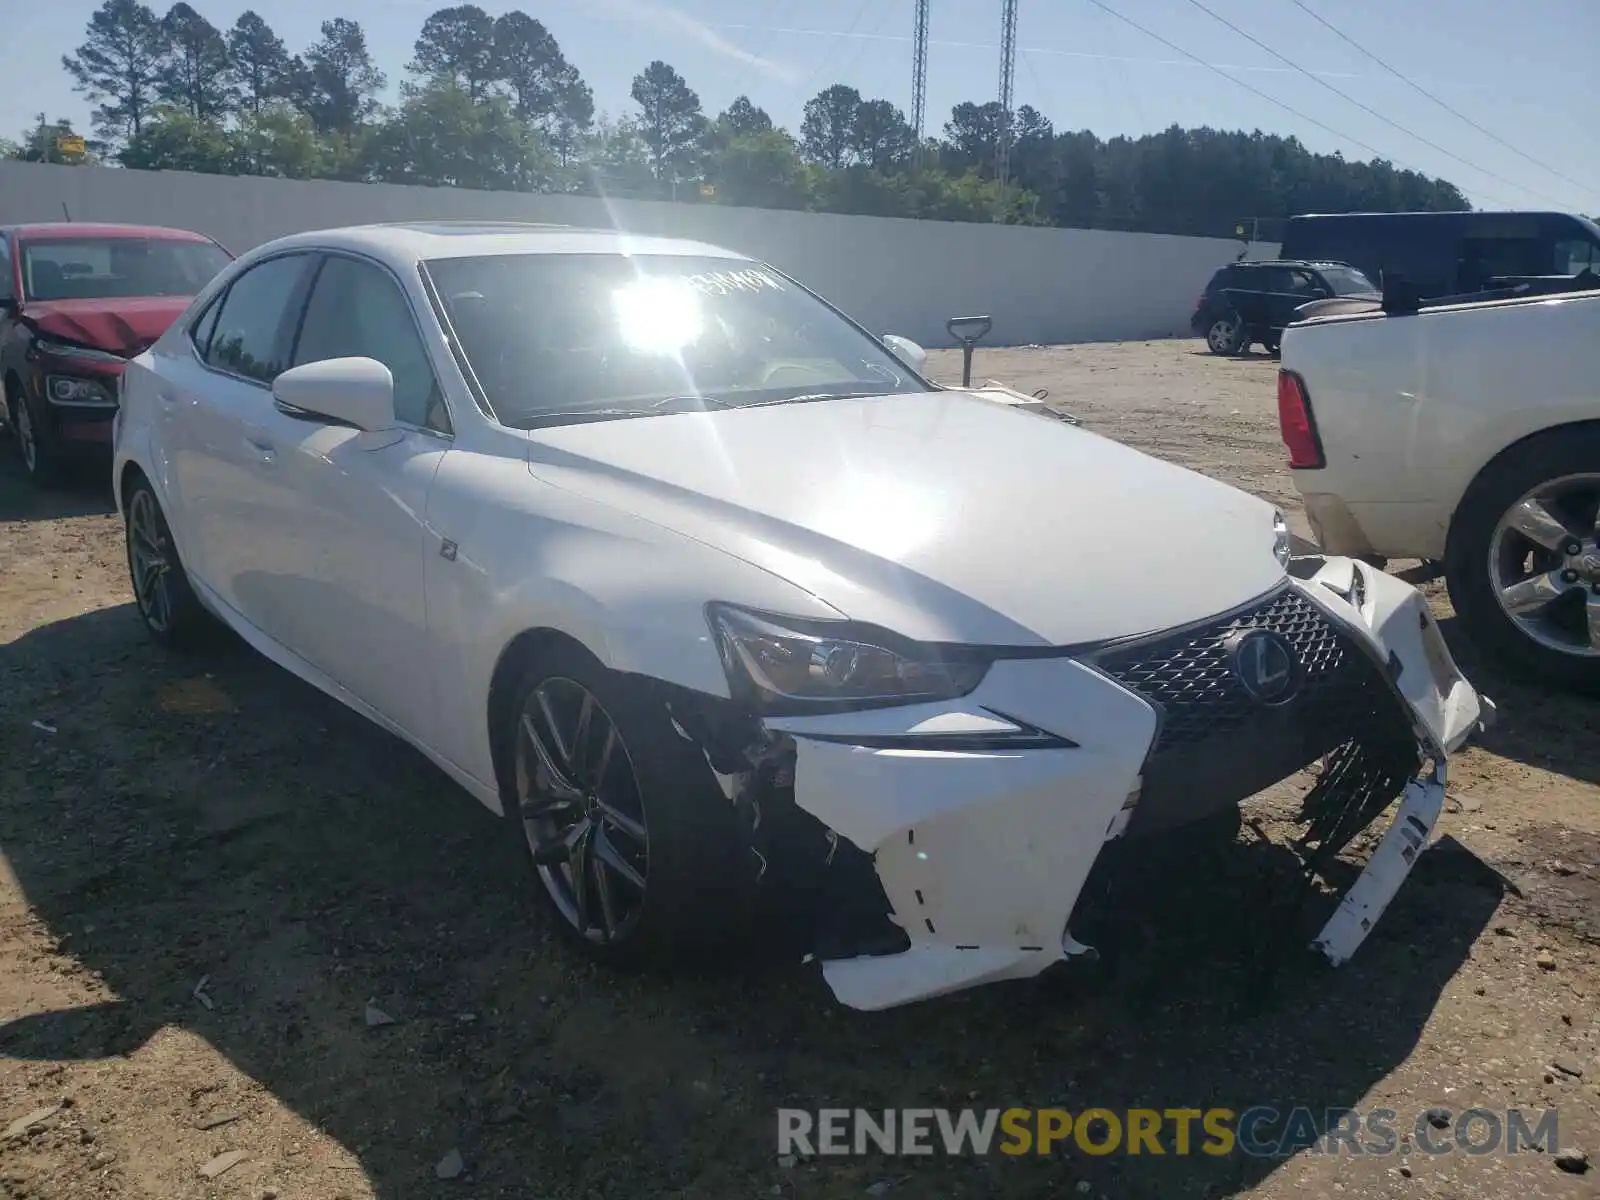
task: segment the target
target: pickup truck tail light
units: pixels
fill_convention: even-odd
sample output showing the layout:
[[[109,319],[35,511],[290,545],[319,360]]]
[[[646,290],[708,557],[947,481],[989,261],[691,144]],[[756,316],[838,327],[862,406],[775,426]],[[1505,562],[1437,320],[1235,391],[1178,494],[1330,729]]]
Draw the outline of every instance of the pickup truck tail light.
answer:
[[[1290,454],[1290,467],[1296,469],[1321,469],[1327,464],[1304,382],[1294,371],[1280,370],[1278,374],[1278,406],[1281,437]]]

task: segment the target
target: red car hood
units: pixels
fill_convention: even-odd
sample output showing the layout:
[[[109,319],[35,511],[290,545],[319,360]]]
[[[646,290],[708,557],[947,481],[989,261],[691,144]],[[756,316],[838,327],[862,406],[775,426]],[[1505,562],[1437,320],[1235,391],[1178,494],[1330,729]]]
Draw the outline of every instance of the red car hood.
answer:
[[[27,301],[22,316],[45,335],[130,357],[140,353],[157,339],[187,307],[192,297],[185,296],[93,299],[48,301]]]

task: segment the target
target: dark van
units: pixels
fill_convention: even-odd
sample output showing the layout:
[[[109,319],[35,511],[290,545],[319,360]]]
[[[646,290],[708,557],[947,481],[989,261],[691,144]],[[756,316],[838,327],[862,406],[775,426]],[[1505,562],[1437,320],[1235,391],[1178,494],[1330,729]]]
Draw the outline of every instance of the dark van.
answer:
[[[1574,285],[1600,287],[1600,226],[1581,216],[1559,213],[1513,212],[1428,212],[1424,213],[1365,213],[1297,216],[1288,219],[1279,255],[1284,259],[1344,261],[1358,268],[1382,286],[1385,276],[1400,276],[1416,287],[1420,300],[1462,295],[1528,284],[1539,290],[1566,290]]]

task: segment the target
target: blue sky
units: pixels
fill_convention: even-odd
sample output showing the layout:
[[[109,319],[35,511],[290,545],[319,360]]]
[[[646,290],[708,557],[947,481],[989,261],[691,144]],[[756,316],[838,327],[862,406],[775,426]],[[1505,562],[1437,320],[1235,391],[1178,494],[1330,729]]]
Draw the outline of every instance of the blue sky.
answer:
[[[1370,158],[1372,147],[1395,163],[1450,178],[1480,207],[1554,208],[1600,213],[1600,0],[1302,0],[1315,12],[1504,142],[1557,173],[1544,169],[1412,90],[1286,0],[1202,0],[1216,13],[1410,133],[1338,97],[1184,0],[1104,0],[1107,6],[1303,114],[1295,116],[1138,31],[1086,0],[1021,0],[1016,100],[1037,107],[1060,128],[1088,128],[1102,136],[1135,135],[1178,123],[1294,134],[1313,150]],[[594,89],[602,112],[627,113],[630,78],[651,59],[664,58],[683,73],[712,115],[742,92],[794,129],[806,98],[841,80],[909,110],[912,0],[532,0],[520,5],[488,1],[491,14],[518,6],[546,23]],[[40,109],[87,124],[88,104],[73,92],[58,55],[75,47],[97,0],[54,0],[13,5],[0,46],[0,131],[15,138]],[[361,21],[394,92],[419,26],[437,0],[198,0],[194,5],[221,28],[252,6],[297,50],[315,38],[320,20],[338,14]],[[999,0],[932,0],[928,125],[935,132],[957,101],[993,99],[998,79]]]

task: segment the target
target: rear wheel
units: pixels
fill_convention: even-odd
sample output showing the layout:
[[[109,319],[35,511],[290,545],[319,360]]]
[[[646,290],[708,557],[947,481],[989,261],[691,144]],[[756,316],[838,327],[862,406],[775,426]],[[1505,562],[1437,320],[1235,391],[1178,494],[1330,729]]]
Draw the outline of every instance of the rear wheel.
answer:
[[[726,946],[741,933],[754,890],[756,859],[739,834],[734,807],[723,795],[701,750],[680,734],[664,702],[636,679],[613,673],[577,647],[563,644],[544,650],[522,671],[502,743],[511,747],[508,821],[531,863],[537,889],[567,939],[592,958],[620,965],[680,961]]]
[[[1600,465],[1600,427],[1550,431],[1519,444],[1486,468],[1464,498],[1452,526],[1445,565],[1450,594],[1457,611],[1476,638],[1510,668],[1561,686],[1600,693]]]
[[[1244,322],[1237,313],[1231,312],[1215,319],[1208,331],[1206,340],[1208,347],[1213,354],[1224,356],[1240,354],[1246,348]]]

